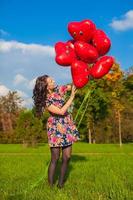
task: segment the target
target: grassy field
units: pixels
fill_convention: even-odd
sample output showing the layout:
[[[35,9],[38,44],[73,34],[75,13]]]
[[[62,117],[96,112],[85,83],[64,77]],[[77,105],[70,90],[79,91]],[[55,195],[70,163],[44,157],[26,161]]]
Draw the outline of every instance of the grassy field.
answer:
[[[0,144],[0,200],[71,200],[132,200],[133,198],[133,144],[125,144],[121,147],[115,144],[94,144],[90,145],[82,142],[78,142],[73,145],[73,151],[71,159],[68,170],[66,176],[66,180],[65,185],[63,189],[59,189],[56,187],[61,163],[61,159],[59,160],[56,172],[55,181],[55,186],[52,188],[49,187],[47,181],[47,168],[50,158],[50,153],[49,149],[48,144],[41,144],[35,148],[24,148],[19,144]]]

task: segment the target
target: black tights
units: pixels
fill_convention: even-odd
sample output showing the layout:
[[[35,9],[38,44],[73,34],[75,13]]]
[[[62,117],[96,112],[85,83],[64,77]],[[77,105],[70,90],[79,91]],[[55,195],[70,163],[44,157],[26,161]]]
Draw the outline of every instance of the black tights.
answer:
[[[65,174],[66,174],[67,168],[71,155],[72,149],[72,145],[68,145],[70,146],[62,147],[62,162],[61,167],[60,174],[58,182],[58,186],[63,186]],[[57,163],[60,157],[60,147],[52,147],[50,148],[51,152],[51,159],[48,170],[48,181],[51,187],[52,185],[53,187],[54,177],[54,176],[56,168]]]

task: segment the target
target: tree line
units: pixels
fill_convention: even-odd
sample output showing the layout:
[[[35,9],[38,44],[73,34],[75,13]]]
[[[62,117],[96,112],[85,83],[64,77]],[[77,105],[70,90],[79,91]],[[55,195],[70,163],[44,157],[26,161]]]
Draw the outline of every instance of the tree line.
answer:
[[[118,143],[121,145],[126,142],[133,142],[133,125],[132,121],[133,117],[133,67],[130,67],[127,71],[122,71],[119,64],[115,63],[112,68],[109,74],[105,75],[102,79],[97,79],[93,80],[90,76],[90,80],[86,86],[78,90],[74,101],[74,105],[72,110],[70,109],[75,120],[77,126],[80,133],[81,139],[90,143]],[[49,113],[45,111],[41,119],[35,118],[35,108],[29,109],[25,108],[21,106],[23,99],[19,97],[16,91],[10,92],[5,96],[0,96],[0,143],[23,143],[23,145],[35,145],[39,142],[47,142],[46,124]],[[81,110],[79,109],[87,93],[89,94]],[[69,91],[65,97],[65,99],[69,98]],[[78,116],[76,119],[77,113],[78,111]]]

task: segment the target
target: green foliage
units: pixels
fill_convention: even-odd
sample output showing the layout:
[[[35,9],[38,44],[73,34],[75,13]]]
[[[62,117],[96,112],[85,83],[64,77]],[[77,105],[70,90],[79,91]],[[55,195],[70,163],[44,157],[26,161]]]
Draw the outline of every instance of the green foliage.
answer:
[[[94,122],[97,123],[97,121],[98,121],[105,118],[106,116],[107,118],[108,110],[108,102],[109,104],[108,98],[104,90],[100,85],[98,81],[92,81],[91,86],[90,84],[91,95],[88,101],[89,101],[88,111],[89,115],[93,116],[92,117]],[[93,89],[93,90],[91,89],[92,87]]]
[[[18,138],[25,143],[25,142],[32,143],[32,144],[37,142],[37,140],[41,138],[44,133],[43,134],[44,129],[43,131],[43,125],[42,120],[37,118],[37,116],[36,118],[31,110],[27,110],[22,112],[21,112],[17,121],[17,123],[16,130],[15,128],[17,138]]]
[[[129,74],[127,75],[126,75],[123,81],[123,84],[125,88],[124,92],[125,92],[126,97],[129,103],[130,101],[133,105],[133,74]]]
[[[115,143],[119,141],[118,134],[118,114],[120,114],[121,119],[122,133],[123,141],[126,142],[133,141],[132,122],[133,116],[132,111],[133,103],[132,105],[133,96],[133,92],[132,88],[133,78],[132,73],[123,73],[120,68],[119,64],[116,63],[113,67],[110,73],[101,79],[90,80],[88,84],[83,88],[79,90],[76,96],[75,103],[75,110],[74,115],[75,115],[81,104],[85,95],[89,89],[91,93],[86,104],[88,104],[87,110],[79,129],[82,136],[82,133],[88,141],[88,131],[90,130],[94,139],[98,142],[115,142]],[[85,105],[80,115],[80,117],[84,111]],[[125,121],[124,112],[127,116]],[[80,119],[78,117],[77,125]]]
[[[17,91],[9,91],[7,95],[5,96],[1,96],[0,99],[0,108],[5,112],[11,113],[15,113],[19,111],[21,107],[21,103],[23,102],[22,98],[18,95]]]

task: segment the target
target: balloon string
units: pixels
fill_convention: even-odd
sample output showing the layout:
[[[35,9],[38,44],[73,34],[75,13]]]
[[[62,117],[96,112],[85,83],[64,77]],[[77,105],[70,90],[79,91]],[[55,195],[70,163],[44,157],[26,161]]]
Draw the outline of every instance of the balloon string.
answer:
[[[45,170],[44,175],[40,177],[41,178],[32,185],[31,186],[29,190],[30,192],[32,190],[40,184],[40,182],[41,182],[45,179],[47,175],[48,168],[49,164],[48,166],[49,162],[48,160],[46,166]]]
[[[84,116],[89,104],[89,100],[86,104],[86,106],[83,113],[82,114],[79,122],[78,123],[77,127],[78,129]],[[89,96],[88,95],[88,97],[89,97]]]
[[[39,180],[38,180],[33,184],[29,187],[31,188],[28,188],[28,189],[24,191],[25,196],[27,192],[31,191],[36,187],[44,180],[46,179],[44,178],[46,178],[49,165],[49,161],[47,161],[45,171],[43,175],[43,176],[40,177]]]
[[[17,193],[17,196],[19,194],[20,195],[24,194],[25,196],[27,193],[27,192],[31,191],[36,187],[44,180],[46,179],[44,178],[46,178],[49,165],[49,161],[47,161],[45,171],[43,175],[44,176],[39,177],[41,178],[33,184],[26,190],[25,190],[22,192]]]
[[[90,94],[91,91],[89,89],[85,96],[82,102],[82,103],[79,108],[76,115],[74,120],[76,121],[78,116],[79,116],[81,110],[84,104],[88,98]]]

